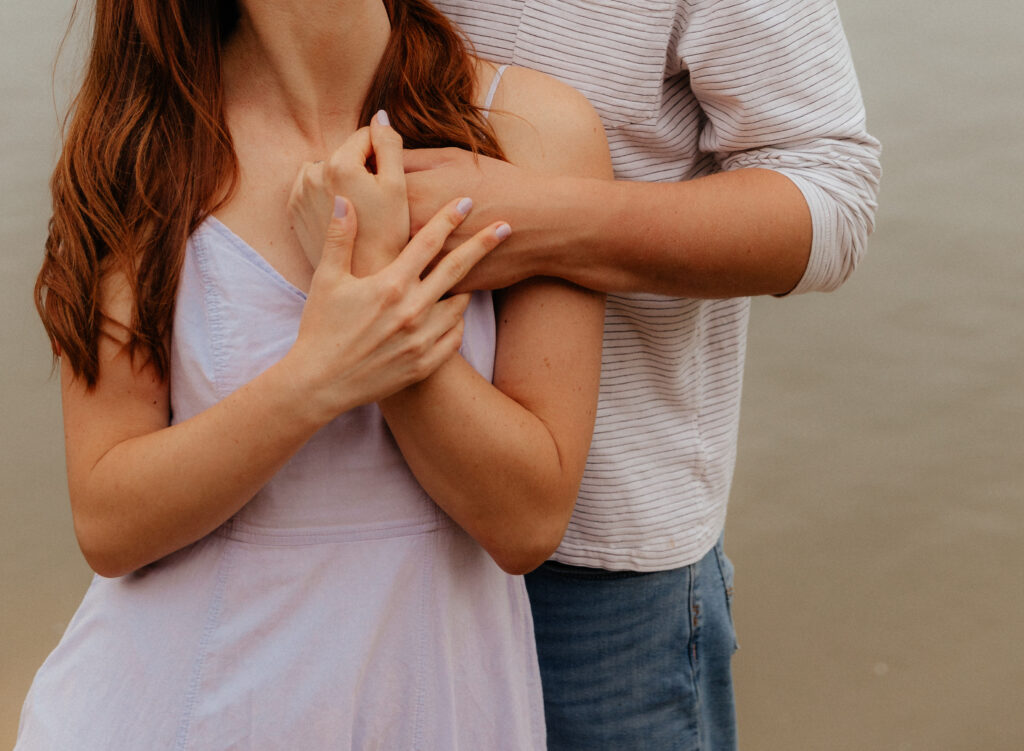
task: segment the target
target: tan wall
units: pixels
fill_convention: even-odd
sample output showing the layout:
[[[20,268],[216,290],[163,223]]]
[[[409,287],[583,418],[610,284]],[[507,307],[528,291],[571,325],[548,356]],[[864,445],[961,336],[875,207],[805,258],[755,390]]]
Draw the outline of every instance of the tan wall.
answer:
[[[885,143],[882,204],[869,258],[847,287],[830,296],[755,301],[739,461],[726,545],[737,566],[736,614],[742,648],[736,660],[742,745],[757,750],[1015,751],[1024,747],[1024,717],[1018,699],[1024,674],[1024,652],[1019,633],[1024,620],[1024,472],[1021,460],[1024,444],[1024,237],[1022,231],[1024,152],[1024,48],[1018,38],[1024,11],[1010,3],[981,6],[908,0],[846,0],[841,5],[867,100],[871,128]],[[42,333],[29,301],[47,217],[46,181],[54,158],[55,120],[50,91],[50,66],[70,0],[4,0],[0,7],[0,286],[3,365],[0,371],[0,562],[0,747],[13,743],[18,711],[34,670],[56,642],[90,578],[74,544],[64,486],[58,398]]]

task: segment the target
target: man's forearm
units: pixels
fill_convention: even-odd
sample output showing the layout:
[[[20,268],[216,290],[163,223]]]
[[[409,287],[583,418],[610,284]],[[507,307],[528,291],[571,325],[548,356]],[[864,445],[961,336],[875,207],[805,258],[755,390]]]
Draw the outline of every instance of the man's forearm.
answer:
[[[812,233],[810,212],[800,190],[786,176],[764,169],[744,169],[674,184],[566,179],[553,180],[534,187],[548,194],[542,198],[533,194],[534,205],[546,206],[519,221],[533,226],[520,237],[530,242],[530,248],[522,250],[534,274],[562,277],[590,288],[608,292],[648,292],[702,298],[785,293],[797,285],[808,263]]]
[[[474,214],[450,239],[453,245],[469,236],[481,222],[508,221],[514,229],[513,236],[480,262],[456,289],[462,291],[505,287],[532,276],[556,276],[602,292],[647,292],[690,297],[726,297],[785,293],[797,286],[808,264],[812,241],[812,216],[801,190],[788,177],[768,169],[743,168],[676,183],[653,183],[562,177],[525,170],[500,161],[471,155],[454,148],[406,153],[412,226],[421,226],[439,201],[455,195],[471,195],[475,202]]]

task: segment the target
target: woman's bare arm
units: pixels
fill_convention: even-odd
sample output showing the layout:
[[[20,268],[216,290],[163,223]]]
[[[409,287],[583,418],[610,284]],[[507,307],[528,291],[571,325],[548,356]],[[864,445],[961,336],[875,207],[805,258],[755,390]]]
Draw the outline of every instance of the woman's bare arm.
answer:
[[[507,572],[526,573],[547,559],[559,544],[570,519],[590,443],[599,387],[604,296],[559,280],[531,279],[502,292],[498,298],[498,337],[493,388],[461,358],[452,358],[430,377],[382,401],[380,406],[410,467],[432,498],[477,540]],[[509,160],[537,171],[610,179],[611,169],[603,129],[589,104],[577,93],[545,76],[521,69],[509,69],[500,89],[491,118]]]

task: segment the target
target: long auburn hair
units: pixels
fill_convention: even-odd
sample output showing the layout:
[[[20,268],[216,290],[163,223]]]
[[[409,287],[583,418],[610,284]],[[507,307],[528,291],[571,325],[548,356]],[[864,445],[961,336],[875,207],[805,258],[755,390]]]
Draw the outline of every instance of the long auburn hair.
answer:
[[[237,0],[97,0],[90,56],[82,85],[66,117],[63,148],[50,182],[53,204],[43,264],[35,285],[35,302],[55,354],[66,358],[75,375],[94,387],[99,373],[98,345],[103,317],[100,285],[107,274],[119,271],[127,279],[133,299],[132,317],[126,333],[128,353],[152,364],[162,379],[169,375],[169,343],[177,288],[187,237],[230,196],[238,181],[238,165],[225,119],[221,83],[221,51],[240,18]],[[393,29],[361,112],[360,122],[367,125],[375,112],[384,108],[408,147],[458,146],[499,159],[504,156],[484,115],[474,104],[474,71],[465,40],[447,19],[426,0],[383,0]]]

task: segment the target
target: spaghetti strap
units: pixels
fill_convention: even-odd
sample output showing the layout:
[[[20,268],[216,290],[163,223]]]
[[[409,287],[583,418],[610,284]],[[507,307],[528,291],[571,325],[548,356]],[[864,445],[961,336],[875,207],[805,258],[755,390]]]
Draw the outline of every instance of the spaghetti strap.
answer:
[[[486,118],[489,116],[492,103],[501,79],[504,73],[508,68],[509,64],[502,64],[497,70],[493,78],[484,103],[482,109],[483,116]]]

